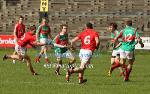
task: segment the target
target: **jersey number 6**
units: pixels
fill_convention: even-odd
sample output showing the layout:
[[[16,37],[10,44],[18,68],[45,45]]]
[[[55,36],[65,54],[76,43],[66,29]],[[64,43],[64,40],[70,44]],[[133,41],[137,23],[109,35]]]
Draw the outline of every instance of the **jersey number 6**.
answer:
[[[84,39],[84,43],[86,44],[90,44],[90,36],[86,36]]]

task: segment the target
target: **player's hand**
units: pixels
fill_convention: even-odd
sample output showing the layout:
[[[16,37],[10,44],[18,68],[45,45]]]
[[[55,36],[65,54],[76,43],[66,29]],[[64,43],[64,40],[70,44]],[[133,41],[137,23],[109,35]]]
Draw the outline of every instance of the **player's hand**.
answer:
[[[75,51],[77,49],[75,47],[71,46],[70,49],[71,51]]]
[[[68,46],[64,45],[64,48],[68,48]]]
[[[36,41],[37,42],[39,42],[38,38]]]
[[[141,46],[142,49],[144,47],[144,45],[141,38],[138,40]]]
[[[97,46],[96,49],[97,51],[99,48],[99,46]]]
[[[141,48],[145,47],[144,46],[143,42],[142,44],[141,42]]]
[[[18,39],[17,36],[16,38],[15,36],[14,39],[17,43]]]

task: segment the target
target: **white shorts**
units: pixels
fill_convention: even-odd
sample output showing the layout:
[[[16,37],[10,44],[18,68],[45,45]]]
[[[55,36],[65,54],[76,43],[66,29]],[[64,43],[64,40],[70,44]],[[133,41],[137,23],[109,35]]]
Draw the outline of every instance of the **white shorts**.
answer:
[[[118,50],[113,50],[112,53],[112,57],[119,57],[120,55],[120,49]]]
[[[56,59],[67,58],[74,58],[74,55],[68,50],[64,53],[55,53],[55,56],[58,58]]]
[[[87,62],[91,59],[92,55],[92,51],[91,50],[81,49],[79,55],[81,62],[82,63],[89,63]]]
[[[47,44],[49,44],[53,41],[51,39],[45,38],[41,38],[40,41],[40,43]]]
[[[46,44],[50,44],[48,45],[52,44],[52,40],[50,39],[45,38],[41,38],[40,41],[40,43]],[[45,49],[46,45],[43,46],[40,46],[43,48],[44,47]]]
[[[120,50],[120,58],[122,58],[127,59],[125,58],[129,59],[133,59],[134,57],[134,51],[128,51]]]
[[[15,45],[15,50],[19,56],[20,55],[25,56],[26,54],[27,49],[18,45]]]
[[[14,39],[14,44],[17,45],[19,45],[17,43],[17,39]]]

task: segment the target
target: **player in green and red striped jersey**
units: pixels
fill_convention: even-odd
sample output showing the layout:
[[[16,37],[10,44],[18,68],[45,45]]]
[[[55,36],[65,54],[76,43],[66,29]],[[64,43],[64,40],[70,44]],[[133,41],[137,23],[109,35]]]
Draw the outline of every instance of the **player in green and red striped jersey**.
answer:
[[[115,40],[120,39],[118,38],[122,38],[122,44],[120,48],[121,48],[120,53],[120,59],[121,57],[120,62],[121,63],[116,66],[114,67],[119,67],[123,65],[124,63],[125,65],[126,59],[128,60],[128,64],[126,70],[126,76],[124,77],[124,81],[128,81],[129,80],[129,76],[131,72],[133,63],[134,63],[134,58],[135,60],[134,56],[134,52],[135,46],[137,43],[138,41],[141,45],[141,47],[145,47],[144,46],[137,31],[138,30],[132,27],[132,22],[133,21],[130,20],[126,21],[126,26],[121,32]]]
[[[42,23],[38,28],[36,32],[36,41],[40,41],[40,43],[42,43],[47,44],[50,40],[51,42],[51,30],[49,26],[48,25],[48,20],[47,22],[46,18],[42,18]],[[43,53],[45,56],[46,63],[47,63],[45,67],[47,67],[51,64],[48,58],[47,53],[47,49],[48,49],[46,45],[45,45],[41,47],[41,50],[39,54],[36,58],[35,60],[36,62],[40,62],[40,59],[42,55]]]
[[[111,32],[111,44],[113,48],[111,60],[111,65],[112,65],[109,71],[108,72],[108,76],[111,76],[112,72],[112,70],[114,70],[116,65],[120,62],[120,45],[122,44],[122,40],[120,39],[118,39],[118,42],[117,47],[114,48],[114,41],[116,37],[117,39],[117,37],[120,33],[117,29],[117,24],[115,23],[110,23],[108,27],[108,31]],[[119,67],[120,73],[122,76],[126,76],[125,75],[121,67]]]
[[[59,73],[60,68],[62,65],[62,58],[68,58],[69,60],[68,67],[74,67],[72,65],[75,61],[74,55],[72,53],[69,49],[68,47],[69,43],[68,34],[68,26],[64,24],[60,26],[61,30],[58,35],[54,38],[55,53],[57,59],[57,63],[55,73],[58,75],[60,75],[60,71]]]

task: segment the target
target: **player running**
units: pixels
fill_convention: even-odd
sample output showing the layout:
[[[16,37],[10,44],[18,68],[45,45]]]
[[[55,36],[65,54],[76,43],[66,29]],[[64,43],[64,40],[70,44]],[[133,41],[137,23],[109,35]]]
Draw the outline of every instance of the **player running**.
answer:
[[[24,35],[25,31],[25,25],[23,24],[24,18],[23,16],[19,16],[19,20],[17,24],[15,25],[14,32],[14,41],[16,46],[17,44],[18,38],[20,38]],[[16,52],[15,50],[13,53],[14,55],[18,53]],[[13,63],[15,63],[15,60],[13,60]]]
[[[17,53],[17,55],[12,54],[14,55],[5,55],[3,56],[3,60],[9,59],[13,59],[22,61],[22,59],[26,59],[25,60],[27,64],[27,68],[28,67],[32,74],[33,75],[37,75],[37,74],[34,70],[32,66],[30,57],[28,56],[26,51],[27,51],[26,47],[28,44],[32,46],[33,47],[42,45],[44,44],[36,43],[35,44],[36,37],[34,35],[36,29],[35,26],[31,26],[30,29],[30,31],[25,33],[22,37],[18,39],[17,44],[15,46],[15,50]]]
[[[108,72],[108,76],[111,76],[112,72],[115,68],[115,65],[116,67],[119,63],[120,59],[120,47],[122,43],[122,40],[120,39],[118,39],[118,43],[116,47],[114,49],[114,39],[118,37],[117,36],[121,33],[117,30],[117,24],[115,23],[110,23],[108,27],[108,31],[111,32],[111,43],[113,48],[111,60],[111,65],[113,66],[111,66],[109,71]],[[120,73],[122,76],[126,76],[125,75],[121,67],[119,67]]]
[[[62,58],[68,58],[69,60],[68,68],[69,67],[74,67],[72,65],[75,61],[75,59],[73,55],[69,49],[68,46],[69,46],[68,31],[68,26],[64,24],[60,26],[61,30],[58,35],[54,38],[55,53],[57,59],[57,63],[55,73],[58,75],[60,75],[60,71],[59,73],[60,68],[62,65]]]
[[[82,32],[76,37],[71,41],[72,46],[74,42],[75,43],[77,40],[81,40],[81,49],[79,55],[81,62],[79,69],[78,67],[77,67],[73,69],[68,69],[66,75],[66,80],[69,81],[70,75],[74,73],[79,73],[78,80],[79,78],[79,84],[80,84],[86,81],[85,78],[83,81],[84,72],[86,68],[87,65],[90,64],[90,61],[92,57],[92,55],[95,49],[97,49],[99,45],[99,34],[93,29],[93,25],[91,23],[87,23],[86,25],[86,29]]]
[[[134,52],[135,46],[137,43],[138,41],[141,45],[141,47],[144,47],[144,44],[142,42],[142,40],[141,40],[137,31],[138,30],[132,27],[132,22],[132,21],[130,20],[126,21],[126,26],[118,36],[115,40],[120,39],[118,38],[122,38],[123,41],[121,46],[120,55],[121,60],[120,58],[120,64],[117,64],[119,65],[115,67],[123,66],[121,65],[125,64],[127,58],[128,62],[128,64],[126,70],[126,74],[124,78],[124,81],[128,81],[129,80],[129,76],[131,72],[133,63],[134,63],[135,58],[134,56]]]
[[[49,26],[48,25],[48,20],[47,22],[46,18],[42,18],[42,23],[38,28],[36,32],[36,41],[40,41],[38,42],[46,44],[50,41],[51,41],[51,30]],[[41,50],[39,54],[36,58],[35,61],[36,63],[40,62],[40,59],[43,54],[44,54],[46,63],[48,63],[44,66],[49,67],[51,63],[48,58],[47,53],[47,49],[48,51],[47,45],[45,45],[41,47]]]

